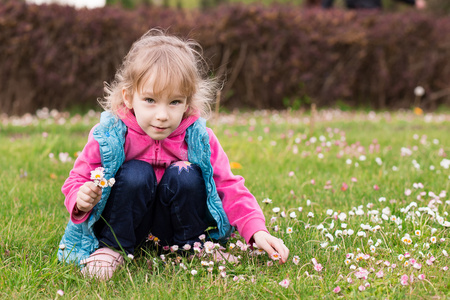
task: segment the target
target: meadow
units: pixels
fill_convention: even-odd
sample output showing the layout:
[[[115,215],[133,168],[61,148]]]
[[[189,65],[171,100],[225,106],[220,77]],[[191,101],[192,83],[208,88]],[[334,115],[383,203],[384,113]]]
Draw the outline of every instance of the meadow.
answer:
[[[322,110],[314,114],[297,111],[263,111],[221,114],[209,122],[227,152],[233,172],[244,177],[248,188],[256,197],[264,212],[268,228],[272,234],[283,239],[290,250],[288,262],[280,265],[277,259],[247,245],[239,235],[234,235],[226,246],[228,251],[239,257],[238,264],[214,262],[206,250],[200,258],[188,259],[168,250],[161,256],[151,252],[131,259],[107,282],[83,278],[76,266],[57,262],[56,253],[69,216],[60,189],[86,141],[89,130],[98,121],[99,113],[91,112],[81,115],[42,110],[36,114],[17,118],[0,117],[0,194],[2,206],[0,213],[0,298],[16,299],[194,299],[205,298],[236,299],[365,298],[388,299],[448,299],[450,295],[449,267],[450,237],[450,169],[450,113],[416,114],[410,111],[390,112],[348,112],[337,110]]]

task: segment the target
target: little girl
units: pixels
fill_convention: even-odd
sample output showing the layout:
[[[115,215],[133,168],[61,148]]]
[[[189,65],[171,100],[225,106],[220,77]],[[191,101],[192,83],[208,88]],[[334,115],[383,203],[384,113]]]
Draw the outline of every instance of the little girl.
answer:
[[[279,253],[283,264],[287,259],[289,252],[283,241],[270,235],[266,229],[264,216],[255,198],[244,185],[244,178],[232,174],[228,159],[215,135],[200,116],[208,114],[215,91],[216,81],[203,74],[203,61],[197,49],[199,45],[192,41],[185,41],[156,30],[151,30],[135,42],[126,56],[111,85],[105,85],[106,98],[100,102],[105,109],[98,124],[90,131],[87,143],[77,160],[62,188],[65,198],[65,205],[70,214],[70,220],[61,242],[58,256],[61,261],[73,261],[85,267],[81,271],[86,275],[109,280],[117,266],[123,264],[122,253],[133,255],[135,249],[145,242],[150,233],[159,240],[160,245],[193,245],[203,235],[214,241],[225,242],[235,227],[248,244],[254,243],[269,254]],[[99,187],[91,179],[91,172],[100,167],[107,180],[115,179],[114,186]]]

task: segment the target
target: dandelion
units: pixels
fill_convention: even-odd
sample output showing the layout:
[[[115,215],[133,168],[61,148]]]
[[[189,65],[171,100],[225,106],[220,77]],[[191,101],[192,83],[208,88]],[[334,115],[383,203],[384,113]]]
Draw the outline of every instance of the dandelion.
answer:
[[[435,244],[437,242],[437,238],[434,236],[433,235],[430,239],[431,243]]]
[[[294,256],[293,259],[293,263],[296,265],[298,265],[300,261],[300,260],[299,256]]]
[[[293,233],[293,228],[292,227],[288,227],[286,230],[286,233],[290,234]]]
[[[421,231],[420,230],[416,230],[415,233],[416,236],[421,236]]]
[[[291,217],[289,218],[295,219],[293,218],[297,218],[296,212],[294,211],[295,212],[291,212],[289,216]]]
[[[401,253],[399,256],[398,254],[398,259],[399,261],[403,261],[404,257],[403,253],[402,255]]]
[[[237,162],[230,162],[230,168],[233,169],[241,169],[243,168],[241,164]]]
[[[281,209],[279,207],[275,207],[271,210],[275,213],[281,212],[280,211]]]

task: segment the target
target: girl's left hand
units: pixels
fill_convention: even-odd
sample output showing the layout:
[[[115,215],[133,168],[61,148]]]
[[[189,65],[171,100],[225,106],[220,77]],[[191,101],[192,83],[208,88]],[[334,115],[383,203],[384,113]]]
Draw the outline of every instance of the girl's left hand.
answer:
[[[267,252],[270,257],[276,252],[280,255],[280,263],[285,263],[289,255],[289,249],[285,246],[283,241],[280,239],[275,237],[268,233],[264,231],[258,231],[252,236],[257,246]]]

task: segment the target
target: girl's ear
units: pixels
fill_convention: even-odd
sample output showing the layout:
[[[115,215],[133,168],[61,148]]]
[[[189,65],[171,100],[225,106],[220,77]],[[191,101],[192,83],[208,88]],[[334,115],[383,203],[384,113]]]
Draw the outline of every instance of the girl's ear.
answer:
[[[122,92],[123,101],[125,105],[128,109],[132,109],[132,103],[131,99],[132,100],[130,96],[125,88],[124,89],[123,87]]]

